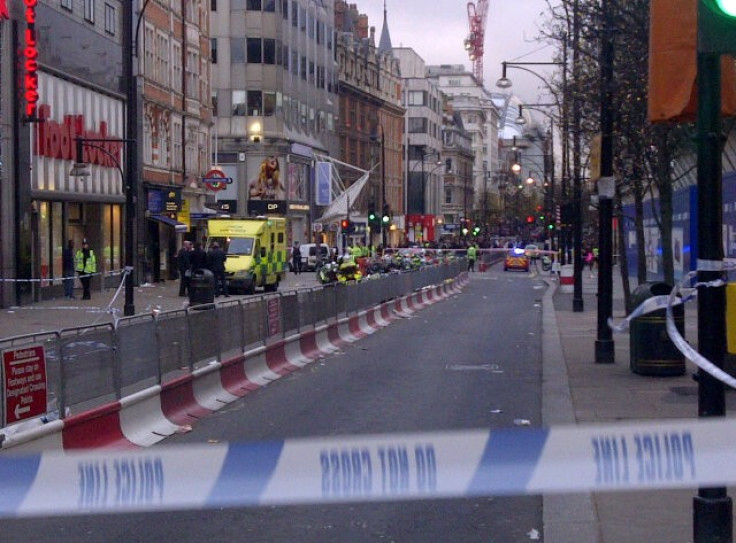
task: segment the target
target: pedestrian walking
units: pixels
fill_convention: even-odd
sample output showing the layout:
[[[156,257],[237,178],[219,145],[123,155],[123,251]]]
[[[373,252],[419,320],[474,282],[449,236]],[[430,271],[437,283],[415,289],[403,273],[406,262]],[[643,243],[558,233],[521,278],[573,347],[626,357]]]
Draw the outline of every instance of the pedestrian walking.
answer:
[[[477,248],[475,244],[471,244],[467,249],[468,267],[468,272],[475,272],[475,263],[477,259]]]
[[[62,252],[62,269],[64,292],[65,299],[75,299],[74,292],[75,268],[75,263],[74,240],[69,239],[66,246]]]
[[[215,295],[217,296],[224,295],[225,297],[229,297],[228,288],[225,272],[225,262],[227,257],[226,253],[222,250],[217,242],[213,242],[207,254],[207,268],[213,273],[215,281]]]
[[[189,288],[191,277],[191,252],[192,245],[190,241],[183,241],[182,247],[177,254],[177,266],[179,274],[179,296],[187,296],[189,292]]]
[[[592,251],[588,249],[585,254],[584,259],[589,268],[591,278],[593,277],[594,261],[595,263],[594,255]]]
[[[300,249],[299,242],[295,241],[292,248],[292,270],[295,275],[301,273],[302,263],[301,251]]]
[[[89,248],[89,245],[86,239],[83,240],[82,248],[77,251],[75,257],[75,267],[83,287],[83,300],[90,300],[91,298],[90,286],[92,274],[97,272],[96,256],[93,250]]]

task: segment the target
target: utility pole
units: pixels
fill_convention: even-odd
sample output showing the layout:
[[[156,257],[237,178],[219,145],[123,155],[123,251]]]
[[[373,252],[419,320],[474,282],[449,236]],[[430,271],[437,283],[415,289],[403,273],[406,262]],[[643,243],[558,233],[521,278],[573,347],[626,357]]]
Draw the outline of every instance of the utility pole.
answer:
[[[600,178],[598,182],[599,214],[599,260],[597,326],[597,338],[595,344],[595,363],[615,363],[614,343],[612,337],[612,331],[608,325],[608,320],[612,315],[612,277],[613,269],[612,200],[615,193],[615,180],[613,176],[613,131],[612,90],[614,66],[614,47],[612,39],[611,0],[602,0],[603,30],[602,34],[601,55],[600,121],[601,141]]]

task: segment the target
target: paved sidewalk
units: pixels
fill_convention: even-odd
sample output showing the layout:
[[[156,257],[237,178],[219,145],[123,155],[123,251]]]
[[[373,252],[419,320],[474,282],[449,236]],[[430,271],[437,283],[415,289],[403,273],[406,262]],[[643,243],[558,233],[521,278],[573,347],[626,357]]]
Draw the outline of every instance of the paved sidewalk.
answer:
[[[593,423],[681,418],[697,418],[697,384],[692,377],[696,370],[695,366],[686,361],[686,375],[671,377],[639,376],[630,370],[629,334],[614,334],[615,360],[614,364],[595,364],[595,340],[597,336],[597,272],[592,278],[586,270],[583,275],[584,312],[572,312],[572,294],[558,292],[553,282],[544,303],[545,365],[545,425]],[[693,497],[697,495],[697,489],[672,491],[599,493],[591,495],[545,496],[545,543],[615,543],[623,542],[674,543],[693,541]],[[619,269],[614,268],[613,317],[618,324],[625,316],[623,290]],[[697,342],[697,304],[693,302],[685,307],[685,337],[694,347]],[[736,408],[735,393],[727,391],[727,407],[730,416]],[[733,497],[736,493],[729,488],[729,495]]]
[[[123,315],[125,293],[123,288],[116,294],[116,289],[111,289],[92,291],[92,300],[82,300],[80,295],[77,299],[68,300],[62,297],[22,306],[0,309],[0,339],[27,334],[54,331],[71,327],[112,322]],[[188,297],[178,297],[179,282],[175,280],[137,286],[134,290],[134,303],[136,314],[145,314],[154,311],[167,311],[185,309],[188,305]],[[279,292],[301,288],[312,288],[318,285],[315,272],[307,272],[297,275],[287,272],[286,278],[279,287]],[[229,298],[218,297],[215,301],[234,300],[243,296],[233,295]]]

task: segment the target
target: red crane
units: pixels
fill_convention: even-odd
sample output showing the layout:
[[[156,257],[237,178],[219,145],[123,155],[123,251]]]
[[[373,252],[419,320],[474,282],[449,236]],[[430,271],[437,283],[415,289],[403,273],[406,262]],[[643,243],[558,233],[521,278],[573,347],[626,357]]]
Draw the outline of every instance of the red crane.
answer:
[[[486,21],[486,17],[488,9],[488,0],[478,0],[477,3],[470,1],[467,6],[469,25],[469,32],[468,36],[464,41],[465,48],[468,52],[470,60],[473,62],[473,72],[475,77],[482,86],[483,80],[483,66],[484,38]]]

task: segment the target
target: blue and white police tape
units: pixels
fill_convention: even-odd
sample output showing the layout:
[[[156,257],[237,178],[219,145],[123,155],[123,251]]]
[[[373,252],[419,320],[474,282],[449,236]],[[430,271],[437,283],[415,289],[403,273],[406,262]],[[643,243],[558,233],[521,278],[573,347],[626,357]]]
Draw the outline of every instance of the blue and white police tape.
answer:
[[[441,498],[706,487],[736,484],[736,423],[719,419],[703,421],[692,420],[536,429],[471,430],[436,433],[328,437],[254,443],[205,444],[158,447],[136,451],[112,451],[46,452],[36,455],[0,454],[0,479],[4,482],[0,502],[1,517],[59,515],[290,504],[307,504]]]
[[[680,283],[676,284],[668,295],[653,296],[642,303],[618,325],[614,324],[613,319],[609,318],[608,323],[614,332],[623,332],[627,330],[632,320],[645,314],[664,309],[666,316],[666,328],[668,335],[675,346],[686,358],[698,367],[720,381],[732,388],[736,388],[736,379],[715,365],[696,351],[681,335],[676,325],[672,308],[677,305],[684,304],[697,298],[698,288],[722,287],[726,284],[722,279],[706,282],[699,282],[687,287],[698,274],[695,270],[685,275]]]
[[[65,280],[70,279],[74,280],[80,277],[91,277],[100,276],[111,277],[126,274],[127,267],[121,270],[112,270],[103,273],[99,272],[69,276],[49,278],[0,278],[0,282],[23,283],[43,283],[48,285],[53,284],[60,284]]]

